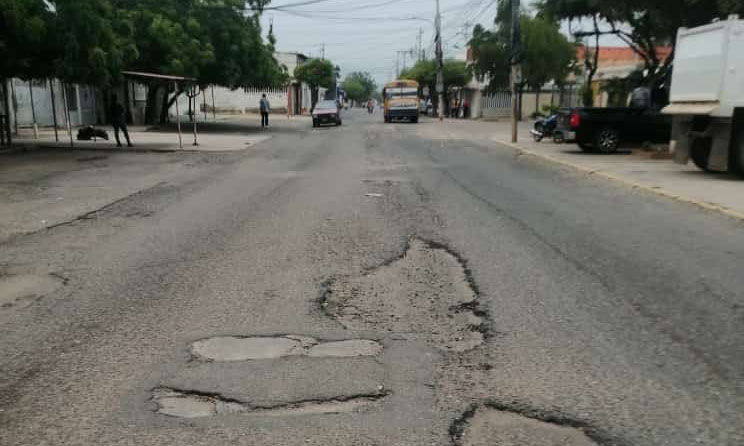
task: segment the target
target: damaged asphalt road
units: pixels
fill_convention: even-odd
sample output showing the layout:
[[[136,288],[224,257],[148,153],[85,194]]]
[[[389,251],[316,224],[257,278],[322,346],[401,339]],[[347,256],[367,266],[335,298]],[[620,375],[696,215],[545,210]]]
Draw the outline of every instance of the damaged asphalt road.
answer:
[[[0,445],[487,445],[664,446],[744,444],[744,276],[744,231],[739,223],[695,208],[613,185],[482,142],[420,139],[419,130],[436,122],[383,125],[381,116],[351,110],[340,127],[317,133],[300,121],[275,122],[273,140],[216,162],[196,163],[180,176],[68,223],[3,241],[0,251]]]

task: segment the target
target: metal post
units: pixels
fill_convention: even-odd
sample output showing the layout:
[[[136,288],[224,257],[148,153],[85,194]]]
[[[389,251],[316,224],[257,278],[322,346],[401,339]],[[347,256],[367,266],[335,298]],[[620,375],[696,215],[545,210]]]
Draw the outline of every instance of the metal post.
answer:
[[[18,136],[19,129],[18,131],[17,106],[17,98],[15,90],[15,83],[13,79],[14,78],[10,78],[8,82],[10,83],[11,89],[12,100],[13,118],[14,134]],[[8,123],[8,131],[10,131],[10,126]],[[11,118],[8,115],[7,119]]]
[[[215,103],[214,90],[214,86],[211,86],[211,93],[213,113],[213,120],[216,121],[216,112]]]
[[[58,124],[56,112],[56,102],[54,93],[54,89],[53,80],[49,79],[48,83],[49,83],[51,99],[54,129],[55,137],[55,141],[59,143],[58,128]]]
[[[33,129],[34,139],[38,139],[39,136],[38,131],[38,126],[36,118],[34,101],[33,90],[33,81],[29,79],[29,86],[30,102],[32,114],[32,125]]]
[[[193,129],[194,139],[193,146],[198,146],[197,125],[197,113],[195,109],[196,107],[197,101],[196,94],[197,96],[196,90],[196,86],[192,86],[192,93],[194,105],[193,114]]]
[[[203,98],[203,105],[204,107],[205,123],[208,119],[208,109],[206,96],[206,92],[203,90],[201,91]]]
[[[0,124],[5,126],[4,131],[7,135],[7,144],[8,146],[12,145],[12,138],[10,124],[10,111],[11,103],[10,105],[11,98],[8,91],[8,83],[12,83],[12,78],[8,80],[4,79],[1,80],[2,84],[5,119],[5,122]]]
[[[512,143],[518,142],[518,131],[519,111],[518,84],[521,80],[521,50],[520,15],[520,0],[512,0],[512,19],[511,36],[512,40],[511,44],[512,54],[511,87],[512,101]]]
[[[181,127],[180,118],[180,114],[178,102],[178,86],[177,81],[174,81],[174,93],[175,97],[176,115],[177,127],[179,144],[179,148],[183,149],[182,140]]]
[[[444,116],[444,91],[443,68],[443,52],[442,45],[441,24],[440,1],[436,0],[436,17],[435,21],[436,31],[436,52],[437,66],[436,87],[438,95],[438,112],[439,120],[442,121]]]
[[[67,89],[64,83],[62,85],[63,97],[65,113],[66,126],[68,133],[70,141],[70,147],[74,149],[74,144],[72,134],[71,123],[71,119],[69,109],[67,94]]]

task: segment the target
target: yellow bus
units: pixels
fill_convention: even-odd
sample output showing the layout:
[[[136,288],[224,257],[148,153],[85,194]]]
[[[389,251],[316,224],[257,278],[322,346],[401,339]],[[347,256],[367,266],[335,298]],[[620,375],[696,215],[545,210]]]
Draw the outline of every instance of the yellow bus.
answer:
[[[388,123],[395,119],[407,119],[416,124],[419,119],[419,105],[420,101],[419,94],[419,85],[416,81],[410,80],[396,80],[385,85],[383,89],[384,107],[384,121]]]

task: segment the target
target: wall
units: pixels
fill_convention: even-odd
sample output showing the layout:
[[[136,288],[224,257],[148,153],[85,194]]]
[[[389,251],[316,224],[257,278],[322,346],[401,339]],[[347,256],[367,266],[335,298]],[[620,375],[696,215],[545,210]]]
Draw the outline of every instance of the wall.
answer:
[[[37,126],[42,127],[51,127],[54,123],[50,85],[49,81],[44,80],[31,82],[13,78],[10,83],[12,96],[11,123],[21,128],[27,128],[32,127],[35,115]],[[95,89],[89,86],[75,85],[66,86],[70,115],[71,126],[91,125],[95,124],[97,120],[98,107]],[[65,118],[64,99],[61,82],[53,79],[52,83],[55,97],[55,105],[58,127],[65,128]],[[31,99],[33,95],[33,110]]]
[[[524,92],[522,95],[522,119],[529,119],[536,109],[541,113],[544,113],[543,106],[551,106],[571,108],[579,106],[578,101],[578,94],[575,88],[567,88],[562,93],[557,89],[542,91],[538,94],[535,92]],[[511,93],[508,91],[501,91],[488,95],[484,95],[480,102],[480,111],[473,110],[473,117],[480,117],[484,119],[502,119],[511,117]]]

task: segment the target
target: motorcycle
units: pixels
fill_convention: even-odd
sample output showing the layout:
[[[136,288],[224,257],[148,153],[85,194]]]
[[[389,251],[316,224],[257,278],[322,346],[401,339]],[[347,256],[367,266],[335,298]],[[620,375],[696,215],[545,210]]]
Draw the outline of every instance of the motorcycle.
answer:
[[[367,107],[369,115],[370,113],[371,115],[374,111],[374,105],[368,105]]]
[[[530,132],[536,142],[540,142],[545,137],[552,137],[555,143],[560,144],[565,142],[565,136],[563,131],[557,129],[558,119],[558,114],[554,114],[547,117],[539,118],[535,123],[533,128]]]

